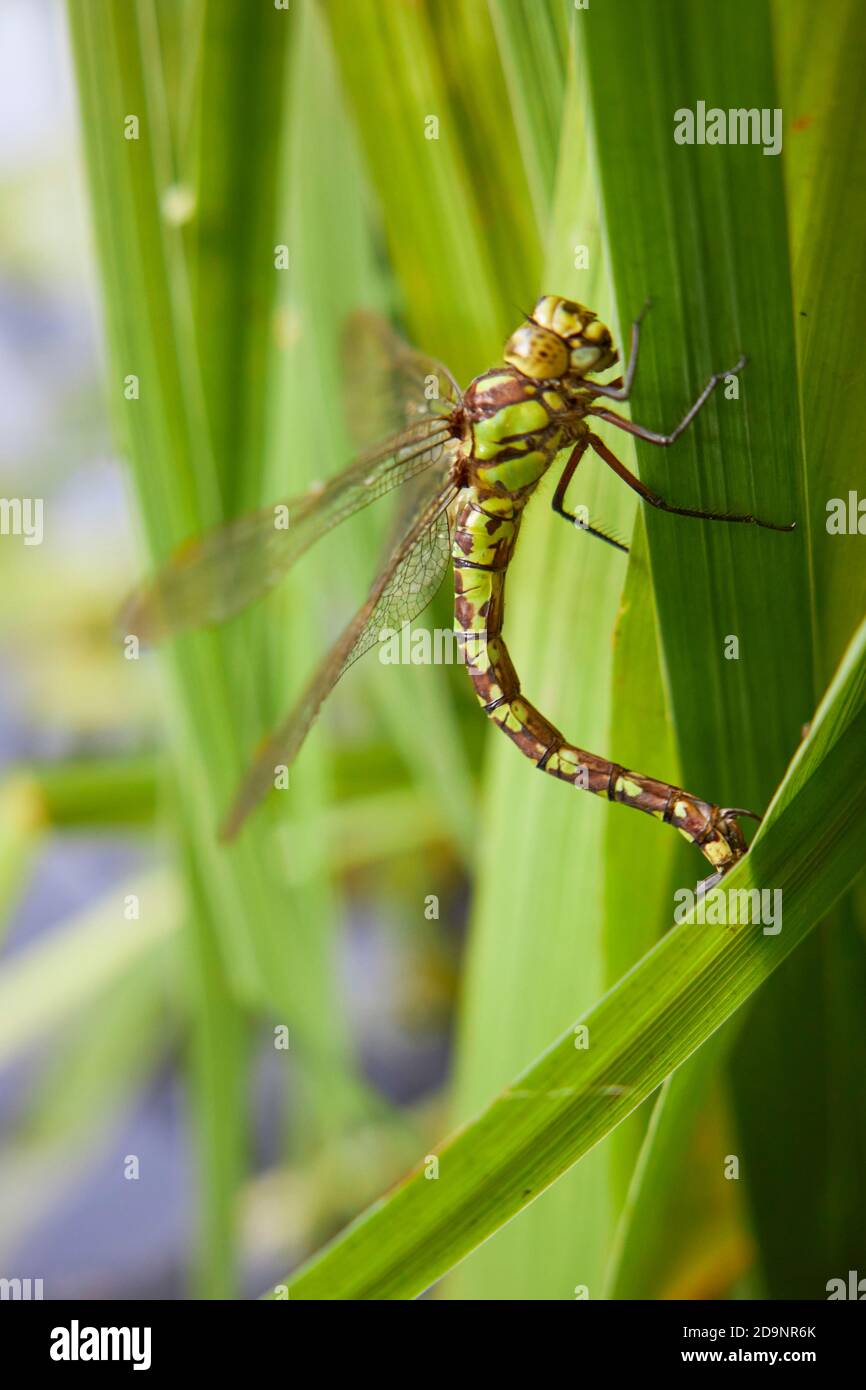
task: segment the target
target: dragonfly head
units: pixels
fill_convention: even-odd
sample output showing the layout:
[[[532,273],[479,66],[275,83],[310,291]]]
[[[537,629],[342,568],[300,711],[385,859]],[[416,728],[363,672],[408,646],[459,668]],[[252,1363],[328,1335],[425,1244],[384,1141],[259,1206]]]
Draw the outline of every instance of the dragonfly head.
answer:
[[[543,296],[536,304],[532,314],[507,342],[504,356],[507,363],[533,379],[573,377],[581,378],[589,373],[605,370],[616,362],[618,354],[613,347],[609,329],[597,319],[593,311],[575,302],[556,296]]]

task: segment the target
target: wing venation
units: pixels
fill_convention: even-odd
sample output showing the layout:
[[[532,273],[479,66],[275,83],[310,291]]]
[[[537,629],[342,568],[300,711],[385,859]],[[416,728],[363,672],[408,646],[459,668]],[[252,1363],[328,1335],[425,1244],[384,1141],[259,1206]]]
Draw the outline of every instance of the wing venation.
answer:
[[[396,629],[422,612],[438,590],[450,561],[448,509],[458,490],[451,482],[429,494],[425,505],[418,510],[374,582],[365,601],[322,662],[288,716],[262,746],[222,828],[221,839],[232,839],[250,812],[273,786],[277,769],[290,766],[301,747],[325,699],[347,669],[377,641],[384,630]]]

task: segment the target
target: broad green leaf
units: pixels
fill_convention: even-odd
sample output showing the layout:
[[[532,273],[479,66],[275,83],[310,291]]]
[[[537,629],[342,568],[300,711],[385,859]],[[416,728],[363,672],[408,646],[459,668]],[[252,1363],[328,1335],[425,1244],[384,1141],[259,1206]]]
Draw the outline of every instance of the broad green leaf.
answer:
[[[736,399],[721,389],[672,449],[636,445],[641,477],[673,504],[752,512],[775,522],[798,521],[794,534],[688,520],[648,509],[646,520],[665,674],[685,786],[716,802],[764,811],[770,791],[797,745],[815,694],[808,484],[802,449],[783,163],[754,144],[678,144],[674,139],[675,113],[688,108],[778,108],[769,4],[734,3],[709,10],[688,0],[613,2],[577,24],[586,54],[608,249],[622,317],[631,316],[649,294],[655,303],[645,322],[631,416],[652,429],[669,430],[710,374],[732,365],[741,350],[749,354]],[[687,1072],[673,1081],[670,1094],[685,1122],[699,1112],[678,1091],[693,1084],[708,1092],[705,1068],[697,1064],[692,1083]],[[746,1023],[742,1044],[748,1058],[763,1050]],[[809,980],[814,966],[798,958],[788,969]],[[675,1201],[678,1184],[676,1166],[666,1166],[669,1195]],[[617,451],[621,434],[610,429],[606,439]],[[685,1156],[688,1135],[681,1131],[678,1148]],[[688,872],[679,854],[676,874]]]
[[[187,75],[186,92],[196,92],[194,140],[181,167],[176,199],[188,198],[189,217],[187,242],[191,287],[210,437],[223,500],[233,510],[259,505],[265,449],[267,369],[273,350],[273,322],[280,277],[274,270],[280,203],[285,100],[291,62],[299,27],[293,15],[266,5],[238,5],[235,0],[204,0],[197,51],[191,39],[187,42],[199,61]]]
[[[511,104],[519,147],[539,227],[547,227],[555,191],[557,157],[566,84],[569,37],[565,6],[540,5],[533,0],[488,0],[490,16],[496,35],[499,54]],[[509,142],[497,142],[497,149],[509,151]],[[484,69],[486,73],[493,65],[489,54]]]
[[[610,755],[627,768],[635,767],[659,774],[675,784],[681,780],[660,659],[657,617],[647,555],[645,526],[639,514],[632,536],[630,561],[614,634],[611,700]],[[675,870],[688,852],[673,836],[659,836],[657,824],[639,817],[629,818],[610,817],[604,846],[605,898],[604,983],[612,984],[651,946],[665,928]],[[628,1191],[649,1113],[647,1106],[612,1136],[610,1154],[612,1191],[618,1208]]]
[[[806,0],[772,5],[780,98],[785,114],[784,169],[788,204],[803,434],[809,507],[808,518],[814,576],[816,638],[820,671],[826,677],[832,670],[866,609],[866,568],[862,563],[862,535],[846,531],[828,540],[829,503],[836,498],[848,505],[850,489],[864,493],[852,443],[866,431],[866,364],[856,350],[866,302],[860,230],[866,210],[866,160],[860,115],[860,53],[866,28],[866,17],[858,0],[836,0],[831,23]]]

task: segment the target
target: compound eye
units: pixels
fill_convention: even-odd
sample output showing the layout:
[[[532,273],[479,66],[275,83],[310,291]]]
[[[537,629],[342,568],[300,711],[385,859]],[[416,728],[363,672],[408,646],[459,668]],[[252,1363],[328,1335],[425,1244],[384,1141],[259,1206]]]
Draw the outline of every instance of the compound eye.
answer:
[[[558,378],[564,374],[570,364],[566,346],[556,334],[535,324],[527,323],[517,330],[507,342],[504,355],[505,361],[533,379]]]

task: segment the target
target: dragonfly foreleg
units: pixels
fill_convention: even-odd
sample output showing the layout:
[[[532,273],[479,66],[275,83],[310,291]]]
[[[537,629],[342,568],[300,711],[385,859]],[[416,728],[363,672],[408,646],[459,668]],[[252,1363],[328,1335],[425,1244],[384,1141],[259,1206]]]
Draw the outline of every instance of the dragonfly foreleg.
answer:
[[[669,503],[632,473],[613,453],[597,435],[589,434],[586,439],[595,452],[625,483],[642,497],[649,505],[672,514],[707,520],[743,524],[753,524],[762,528],[786,532],[795,529],[795,522],[784,525],[773,523],[759,518],[751,514],[736,514],[717,512],[703,509],[682,507]],[[593,412],[609,419],[619,418],[604,412]]]
[[[652,444],[663,447],[671,446],[692,422],[711,395],[718,383],[730,376],[737,375],[746,365],[746,356],[742,353],[736,364],[730,369],[712,375],[695,401],[672,431],[667,434],[657,433],[613,413],[602,409],[593,409],[590,413],[597,415],[624,430]],[[612,394],[603,389],[598,393],[608,395]],[[627,373],[626,383],[630,388],[630,380]],[[614,395],[617,400],[625,397]],[[628,369],[632,370],[631,362]]]
[[[631,338],[628,363],[624,377],[605,384],[592,384],[593,394],[597,394],[613,400],[626,401],[630,396],[637,365],[639,349],[639,337],[641,323],[652,303],[648,298],[641,311],[631,326]]]

